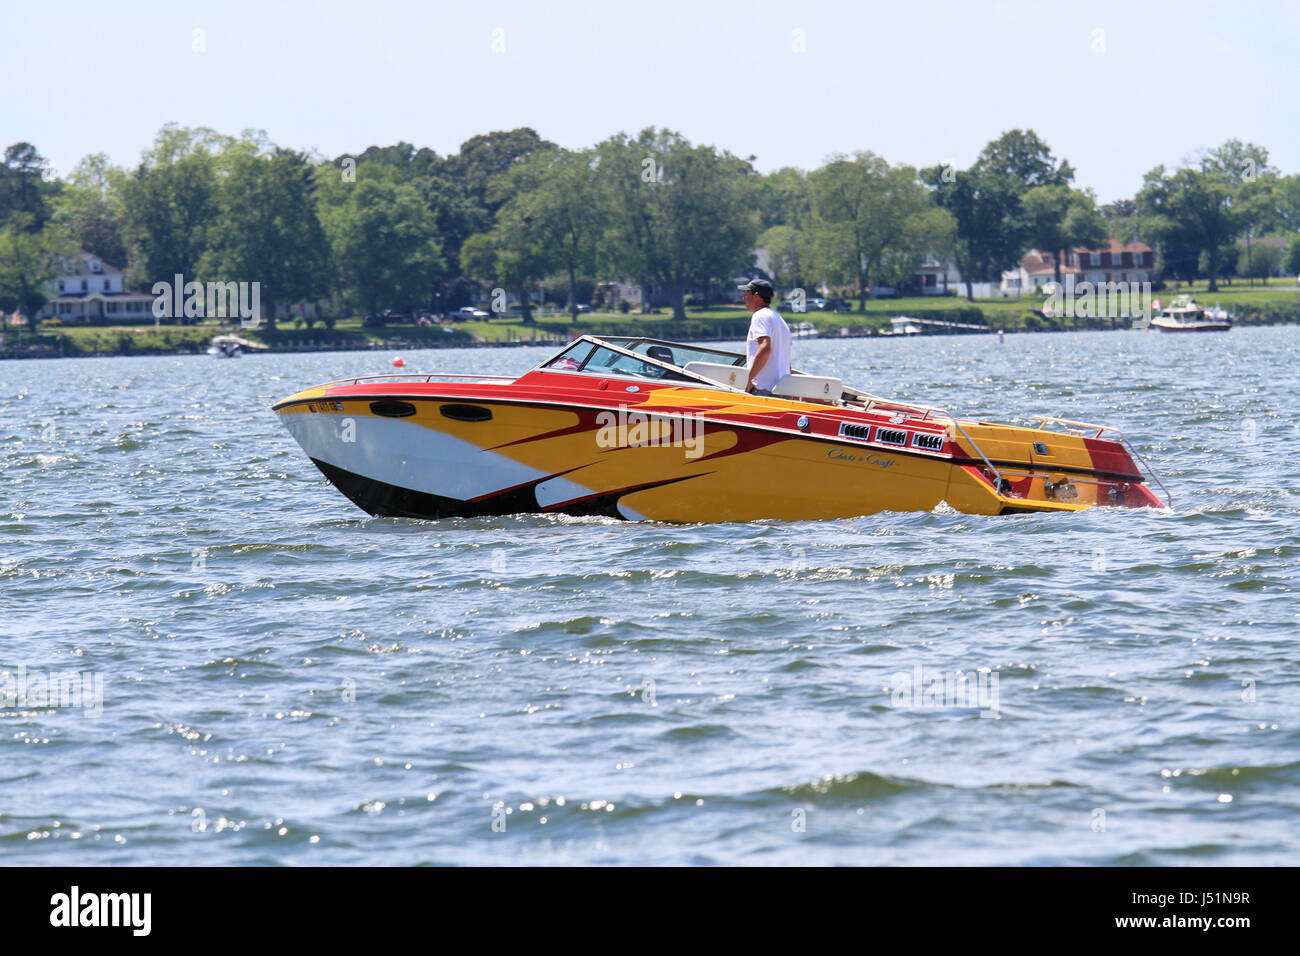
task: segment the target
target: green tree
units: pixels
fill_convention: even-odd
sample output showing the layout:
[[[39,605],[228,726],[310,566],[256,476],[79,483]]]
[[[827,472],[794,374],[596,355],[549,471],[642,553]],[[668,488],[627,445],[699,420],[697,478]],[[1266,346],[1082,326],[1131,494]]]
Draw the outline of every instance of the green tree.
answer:
[[[230,148],[223,160],[224,171],[215,200],[216,213],[208,234],[209,248],[200,262],[201,272],[209,279],[259,283],[263,316],[270,330],[276,327],[276,306],[321,297],[329,250],[314,199],[315,171],[306,155],[278,148],[264,149],[246,140]]]
[[[577,318],[577,284],[579,276],[594,273],[599,242],[608,221],[606,197],[599,168],[599,156],[593,151],[538,151],[499,177],[489,194],[492,199],[506,195],[497,215],[497,246],[508,249],[510,236],[524,237],[535,249],[536,268],[544,272],[562,270],[567,278],[568,307],[575,322]]]
[[[1004,176],[1019,183],[1024,191],[1038,186],[1069,185],[1074,179],[1074,170],[1066,160],[1056,160],[1045,142],[1033,131],[1016,129],[1007,132],[985,146],[975,164],[981,172],[995,176]]]
[[[487,231],[494,221],[496,213],[507,197],[498,192],[488,196],[494,180],[517,164],[538,152],[554,152],[557,145],[543,139],[531,128],[523,127],[507,131],[497,131],[475,136],[463,143],[457,153],[442,160],[435,168],[455,182],[459,183],[480,214],[475,231]]]
[[[754,172],[748,162],[709,146],[693,146],[676,132],[646,128],[635,139],[620,133],[598,145],[601,174],[610,192],[612,217],[603,248],[606,267],[637,279],[648,294],[656,285],[671,301],[675,319],[686,319],[684,295],[691,286],[734,277],[749,261],[759,224],[752,200]]]
[[[198,278],[199,262],[208,245],[207,232],[217,212],[218,168],[217,155],[234,141],[207,128],[190,129],[169,124],[160,129],[152,149],[147,152],[138,168],[125,180],[122,191],[126,217],[126,240],[131,258],[130,280],[137,285],[148,285],[158,280],[172,281],[175,274],[182,274],[187,282]]]
[[[1253,249],[1239,247],[1236,269],[1236,275],[1250,279],[1259,278],[1263,279],[1263,284],[1267,286],[1267,279],[1282,263],[1282,249],[1276,245],[1267,243],[1255,243]]]
[[[1300,232],[1290,236],[1288,242],[1284,262],[1285,271],[1290,275],[1300,277]]]
[[[1015,263],[1024,247],[1024,224],[1017,186],[1013,180],[985,172],[977,168],[955,173],[943,167],[933,167],[922,172],[923,178],[934,187],[934,201],[951,215],[956,225],[953,247],[953,257],[965,281],[967,301],[973,301],[973,282],[977,276],[988,280],[994,273]]]
[[[1211,167],[1207,169],[1182,168],[1170,173],[1160,166],[1149,172],[1138,199],[1154,235],[1168,247],[1196,251],[1199,269],[1209,277],[1208,291],[1217,291],[1218,276],[1235,261],[1234,241],[1243,229],[1241,210],[1233,207],[1238,187],[1222,169]],[[1188,253],[1180,252],[1178,258],[1186,259]]]
[[[942,257],[951,257],[956,229],[955,220],[949,212],[927,201],[927,206],[907,220],[897,242],[887,246],[875,270],[875,274],[886,285],[902,286],[914,282],[919,268],[927,253]]]
[[[1215,148],[1205,151],[1201,158],[1199,165],[1202,172],[1232,184],[1237,187],[1256,181],[1263,177],[1276,174],[1277,170],[1269,164],[1269,155],[1267,149],[1252,143],[1246,143],[1234,138]]]
[[[42,231],[51,216],[50,201],[57,190],[57,185],[46,180],[47,163],[34,146],[25,142],[19,142],[8,147],[0,164],[0,224],[17,221],[19,215],[29,231],[38,232]]]
[[[454,278],[464,273],[459,261],[459,251],[465,240],[474,233],[491,225],[485,212],[474,200],[460,181],[447,173],[441,165],[437,165],[413,181],[434,218],[436,228],[442,240],[448,268],[446,274]]]
[[[767,251],[770,258],[770,275],[778,290],[804,286],[804,277],[810,255],[808,236],[801,230],[793,226],[783,224],[770,227],[757,240],[758,247]]]
[[[60,194],[53,201],[53,219],[80,249],[122,269],[128,267],[128,254],[125,237],[126,227],[126,212],[122,194],[126,173],[120,168],[113,166],[105,154],[86,155],[69,175]]]
[[[1300,232],[1300,173],[1278,177],[1273,195],[1276,203],[1273,220],[1269,225],[1270,231],[1278,234]]]
[[[812,194],[808,173],[800,169],[786,167],[758,178],[755,189],[761,228],[765,231],[779,225],[789,226],[795,229],[806,230],[812,219]]]
[[[554,259],[538,240],[538,236],[529,229],[512,229],[504,226],[489,233],[477,233],[465,241],[460,254],[462,265],[468,274],[516,294],[519,299],[523,323],[534,324],[531,301],[538,282],[547,272]]]
[[[935,219],[928,193],[918,181],[916,169],[906,166],[891,167],[884,159],[866,151],[851,156],[836,156],[809,176],[816,217],[812,226],[815,269],[831,282],[856,284],[860,310],[864,309],[868,287],[874,279],[889,283],[907,280],[926,253]]]
[[[1017,263],[1025,247],[1029,230],[1022,199],[1029,190],[1041,186],[1068,186],[1073,179],[1074,169],[1064,160],[1058,161],[1034,131],[1012,130],[986,145],[971,168],[962,172],[942,165],[923,170],[922,179],[933,188],[936,203],[951,213],[955,221],[954,256],[966,282],[968,300],[973,300],[972,281],[977,278],[991,280]]]
[[[378,167],[353,182],[334,182],[326,166],[329,185],[321,189],[320,216],[345,301],[365,312],[380,313],[386,310],[403,309],[426,302],[444,267],[435,221],[415,187],[401,181],[395,172]]]
[[[7,313],[16,309],[27,317],[29,326],[35,326],[35,314],[49,301],[50,283],[58,275],[58,260],[72,257],[73,252],[64,234],[53,225],[36,232],[31,227],[31,213],[15,212],[0,228],[0,311]]]
[[[358,168],[367,163],[374,163],[387,166],[397,173],[400,181],[413,184],[440,164],[441,159],[436,152],[426,147],[418,148],[404,141],[389,147],[371,146],[355,158]]]
[[[1055,282],[1061,283],[1061,254],[1064,249],[1074,246],[1098,246],[1107,237],[1107,223],[1096,207],[1093,197],[1086,192],[1061,185],[1043,185],[1029,189],[1022,199],[1027,230],[1027,240],[1041,250],[1048,251],[1053,255]]]

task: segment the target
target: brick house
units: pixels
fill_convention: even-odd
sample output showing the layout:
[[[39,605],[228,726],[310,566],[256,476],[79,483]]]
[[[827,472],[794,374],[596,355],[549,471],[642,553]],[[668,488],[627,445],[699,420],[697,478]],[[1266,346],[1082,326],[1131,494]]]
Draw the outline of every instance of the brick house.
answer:
[[[1063,282],[1067,275],[1073,275],[1076,282],[1087,281],[1094,284],[1110,282],[1140,283],[1150,281],[1154,267],[1154,254],[1150,247],[1140,242],[1122,244],[1116,240],[1109,240],[1107,244],[1097,248],[1075,247],[1063,252],[1060,272]],[[1021,259],[1017,267],[1002,273],[1001,290],[1007,297],[1040,290],[1055,277],[1054,261],[1050,253],[1031,248]]]

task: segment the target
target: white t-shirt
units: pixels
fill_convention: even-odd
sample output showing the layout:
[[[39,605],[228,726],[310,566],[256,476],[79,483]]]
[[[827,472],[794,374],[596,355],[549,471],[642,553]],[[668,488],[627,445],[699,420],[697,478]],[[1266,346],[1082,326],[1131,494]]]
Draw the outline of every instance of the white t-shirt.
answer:
[[[752,368],[759,346],[758,339],[764,335],[771,339],[771,349],[767,361],[754,380],[755,387],[770,391],[782,377],[790,373],[791,341],[791,332],[783,318],[772,307],[764,307],[753,313],[746,343],[747,368]]]

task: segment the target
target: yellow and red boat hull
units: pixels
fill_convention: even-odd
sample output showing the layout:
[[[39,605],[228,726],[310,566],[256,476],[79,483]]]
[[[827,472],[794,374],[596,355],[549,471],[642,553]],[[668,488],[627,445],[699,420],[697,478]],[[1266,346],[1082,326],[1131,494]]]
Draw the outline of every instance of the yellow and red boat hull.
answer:
[[[283,423],[327,478],[352,501],[370,514],[430,518],[546,512],[679,522],[829,519],[892,511],[930,511],[944,502],[960,511],[988,515],[1028,511],[1075,511],[1098,505],[1161,507],[1121,444],[1052,431],[951,420],[900,410],[873,411],[664,383],[634,382],[537,370],[511,383],[356,382],[317,387],[291,396],[273,407]]]

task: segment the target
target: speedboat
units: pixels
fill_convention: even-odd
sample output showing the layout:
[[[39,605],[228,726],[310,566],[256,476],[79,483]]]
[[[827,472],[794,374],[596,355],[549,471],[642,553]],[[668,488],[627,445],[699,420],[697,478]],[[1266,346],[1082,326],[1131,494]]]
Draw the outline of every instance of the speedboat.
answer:
[[[1226,331],[1232,329],[1231,316],[1220,307],[1206,309],[1200,306],[1188,296],[1180,296],[1173,305],[1161,309],[1157,317],[1150,321],[1151,326],[1165,332],[1193,332]]]
[[[323,475],[352,502],[371,515],[432,519],[536,512],[678,522],[832,519],[885,511],[929,511],[945,503],[962,512],[991,515],[1025,512],[1073,512],[1096,506],[1165,508],[1147,484],[1155,475],[1121,432],[1112,427],[1041,416],[1033,428],[955,417],[939,408],[888,400],[845,385],[840,379],[795,372],[780,379],[771,395],[748,394],[744,354],[648,338],[583,336],[520,377],[436,374],[368,376],[308,388],[275,404],[272,409]]]

